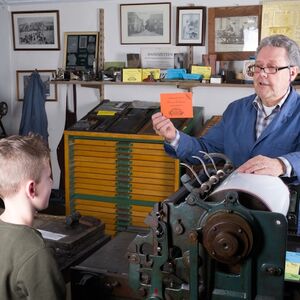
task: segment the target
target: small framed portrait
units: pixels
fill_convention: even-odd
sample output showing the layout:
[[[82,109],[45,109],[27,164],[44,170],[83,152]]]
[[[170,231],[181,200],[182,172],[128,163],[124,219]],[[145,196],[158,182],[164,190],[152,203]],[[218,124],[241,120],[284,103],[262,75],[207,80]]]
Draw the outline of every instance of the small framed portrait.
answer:
[[[206,13],[206,7],[198,6],[192,6],[190,7],[177,7],[176,20],[176,45],[192,45],[205,46],[205,35]]]
[[[59,16],[59,10],[52,10],[50,11],[21,11],[11,12],[13,33],[13,40],[14,50],[59,50],[60,48]]]
[[[125,4],[120,4],[120,14],[121,36],[121,44],[171,44],[171,2],[165,2],[163,3],[153,3]]]
[[[52,75],[57,71],[55,70],[36,70],[38,72],[44,84],[46,92],[46,101],[57,101],[57,86],[54,84],[50,84],[51,78],[52,80]],[[26,89],[30,79],[30,76],[35,70],[18,70],[16,71],[17,93],[17,100],[19,101],[23,101],[25,92]]]

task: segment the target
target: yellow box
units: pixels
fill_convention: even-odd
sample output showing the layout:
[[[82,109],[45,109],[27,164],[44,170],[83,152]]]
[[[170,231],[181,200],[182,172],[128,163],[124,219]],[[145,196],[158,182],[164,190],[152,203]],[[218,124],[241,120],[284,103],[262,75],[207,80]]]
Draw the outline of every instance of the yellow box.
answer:
[[[123,69],[122,78],[123,78],[122,81],[125,82],[142,82],[142,69]]]
[[[142,80],[146,79],[152,72],[152,74],[155,80],[159,80],[160,78],[160,69],[154,69],[148,68],[146,69],[142,69]]]
[[[210,79],[211,75],[211,67],[209,66],[198,66],[192,65],[191,68],[191,74],[199,74],[203,76],[203,79],[207,79],[206,80]]]

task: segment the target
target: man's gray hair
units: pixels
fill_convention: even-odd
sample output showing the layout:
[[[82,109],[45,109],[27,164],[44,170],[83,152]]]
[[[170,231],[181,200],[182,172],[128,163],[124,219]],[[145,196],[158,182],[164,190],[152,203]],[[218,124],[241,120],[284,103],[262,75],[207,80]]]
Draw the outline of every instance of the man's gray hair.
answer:
[[[289,64],[292,66],[298,66],[300,69],[300,50],[298,45],[295,41],[284,35],[271,35],[262,39],[256,51],[256,56],[262,48],[268,46],[284,48],[286,49],[288,58],[289,60]]]

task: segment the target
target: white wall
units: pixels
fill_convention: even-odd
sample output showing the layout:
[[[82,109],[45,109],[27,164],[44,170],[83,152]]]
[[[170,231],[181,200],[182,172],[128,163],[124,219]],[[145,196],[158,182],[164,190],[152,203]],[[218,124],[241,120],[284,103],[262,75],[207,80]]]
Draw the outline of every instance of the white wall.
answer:
[[[87,1],[82,2],[46,4],[36,4],[5,6],[0,7],[0,38],[1,42],[0,53],[0,101],[6,101],[9,106],[9,113],[2,120],[8,134],[14,134],[18,132],[22,109],[22,102],[16,101],[16,70],[51,69],[56,69],[63,66],[63,51],[64,45],[63,40],[64,32],[71,31],[99,31],[99,8],[104,8],[105,56],[106,61],[126,60],[126,53],[138,53],[142,47],[157,47],[158,45],[120,45],[119,4],[134,3],[142,3],[143,1],[128,0],[118,1],[113,0]],[[54,10],[58,9],[60,16],[60,29],[61,51],[14,51],[12,42],[11,11]],[[205,107],[205,119],[215,114],[222,114],[226,106],[233,100],[251,93],[253,88],[242,88],[203,87],[194,89],[194,105]],[[56,157],[56,148],[62,135],[65,119],[66,85],[58,85],[58,102],[46,102],[46,108],[49,126],[49,141],[52,152],[52,163],[55,181],[54,188],[58,187],[60,174]],[[105,86],[105,98],[113,100],[139,100],[158,101],[160,92],[175,92],[179,90],[174,87],[161,86],[157,87],[131,86]],[[165,47],[175,46],[176,16],[176,6],[184,6],[192,4],[210,7],[245,5],[255,5],[260,4],[260,0],[237,0],[233,1],[215,0],[192,1],[178,0],[172,2],[172,40],[171,45],[159,45]],[[78,119],[83,116],[99,102],[99,90],[77,86],[78,107],[77,112]],[[201,63],[203,53],[207,53],[207,46],[194,47],[194,63]],[[162,2],[161,0],[152,0],[151,3]],[[186,47],[180,47],[181,52],[185,51]],[[207,29],[206,31],[206,45],[207,43]]]
[[[12,90],[14,89],[14,84],[11,84],[12,76],[11,62],[12,56],[12,51],[10,31],[10,14],[5,7],[0,7],[0,38],[1,42],[0,51],[0,102],[4,101],[8,103],[10,106]],[[9,124],[7,116],[3,121],[7,125]],[[10,126],[5,126],[8,127]]]

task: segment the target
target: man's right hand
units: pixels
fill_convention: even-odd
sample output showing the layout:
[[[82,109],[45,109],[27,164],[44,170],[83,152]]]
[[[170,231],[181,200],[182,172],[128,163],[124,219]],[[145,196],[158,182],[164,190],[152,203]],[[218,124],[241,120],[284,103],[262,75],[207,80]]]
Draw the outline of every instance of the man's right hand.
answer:
[[[152,115],[152,122],[154,131],[159,135],[163,137],[166,141],[170,143],[171,142],[176,138],[176,129],[172,122],[167,118],[163,116],[161,112],[158,112]]]

